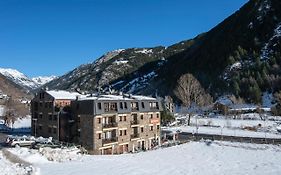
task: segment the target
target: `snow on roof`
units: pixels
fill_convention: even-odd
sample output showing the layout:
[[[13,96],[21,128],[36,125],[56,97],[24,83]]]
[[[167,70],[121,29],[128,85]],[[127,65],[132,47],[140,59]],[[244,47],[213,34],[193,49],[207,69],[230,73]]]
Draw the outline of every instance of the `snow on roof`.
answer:
[[[146,96],[134,95],[131,97],[137,100],[157,100],[154,98]]]
[[[130,101],[135,100],[149,100],[153,101],[157,99],[154,98],[145,96],[135,95],[128,96],[118,95],[94,95],[96,96],[84,97],[79,100],[105,100],[103,101],[110,100],[115,101],[122,100],[126,100]]]
[[[77,98],[75,97],[81,97],[82,95],[76,92],[71,92],[59,90],[60,91],[53,90],[51,91],[47,91],[45,92],[49,94],[53,97],[58,100],[73,100]]]
[[[219,98],[216,102],[217,103],[223,104],[224,105],[229,106],[233,104],[232,100],[230,99],[226,96],[223,96]]]

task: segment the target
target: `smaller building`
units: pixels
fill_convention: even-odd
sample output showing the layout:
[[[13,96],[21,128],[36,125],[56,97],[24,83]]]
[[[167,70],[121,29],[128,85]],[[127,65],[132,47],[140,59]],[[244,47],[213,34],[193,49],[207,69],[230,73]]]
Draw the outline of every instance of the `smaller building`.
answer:
[[[172,98],[169,96],[165,96],[164,103],[166,111],[167,110],[172,114],[176,113],[175,112],[175,103],[174,103]]]
[[[70,111],[70,107],[71,101],[81,96],[80,94],[75,92],[59,91],[50,91],[40,90],[31,101],[32,129],[32,135],[36,136],[49,137],[53,137],[54,140],[69,141],[72,139],[71,127],[72,115]]]

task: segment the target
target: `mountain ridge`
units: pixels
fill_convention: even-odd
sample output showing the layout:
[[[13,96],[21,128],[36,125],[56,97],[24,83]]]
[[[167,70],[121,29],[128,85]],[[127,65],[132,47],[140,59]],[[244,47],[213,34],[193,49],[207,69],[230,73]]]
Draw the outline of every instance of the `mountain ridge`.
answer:
[[[250,0],[236,12],[221,22],[211,30],[192,39],[181,42],[166,48],[162,46],[151,48],[134,48],[122,50],[111,58],[105,61],[102,57],[96,62],[79,67],[59,78],[47,84],[50,89],[60,89],[73,90],[77,88],[86,91],[91,91],[102,88],[113,88],[124,92],[135,93],[139,93],[148,95],[157,94],[162,96],[169,95],[174,96],[173,92],[177,84],[177,80],[184,74],[189,73],[194,75],[206,90],[216,98],[222,95],[229,94],[244,98],[247,102],[256,103],[260,103],[262,93],[267,91],[274,92],[281,90],[281,74],[280,70],[281,62],[281,26],[281,2],[277,0]]]

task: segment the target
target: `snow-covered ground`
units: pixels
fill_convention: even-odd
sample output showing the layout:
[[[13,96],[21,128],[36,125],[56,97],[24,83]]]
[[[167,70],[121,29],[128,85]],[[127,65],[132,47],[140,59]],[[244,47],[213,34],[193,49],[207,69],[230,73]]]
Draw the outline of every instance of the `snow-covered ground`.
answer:
[[[45,175],[54,174],[65,175],[76,174],[91,175],[95,174],[99,175],[104,174],[121,174],[125,175],[138,174],[145,175],[143,174],[182,175],[186,174],[199,175],[209,174],[212,175],[223,175],[221,174],[236,175],[244,174],[253,175],[275,175],[281,173],[281,167],[280,163],[281,159],[281,146],[250,144],[242,143],[220,142],[216,141],[214,142],[192,142],[182,145],[134,154],[114,155],[105,156],[77,155],[72,155],[73,159],[60,162],[54,161],[48,161],[46,157],[37,151],[31,150],[24,148],[15,148],[11,149],[12,152],[32,164],[38,170],[38,174]],[[11,172],[11,170],[5,167],[7,165],[12,167],[10,164],[0,159],[0,167],[3,167],[2,173]],[[67,153],[62,154],[67,156]]]
[[[281,119],[280,117],[268,116],[261,116],[267,120],[262,120],[259,114],[255,113],[249,113],[247,114],[240,114],[239,119],[235,119],[235,116],[216,116],[212,118],[206,118],[202,116],[198,115],[192,116],[190,122],[190,126],[187,126],[187,124],[181,124],[177,127],[171,127],[165,128],[163,129],[168,130],[175,131],[180,130],[184,132],[194,133],[207,134],[234,136],[244,137],[271,138],[281,138],[281,133],[276,130],[280,127]],[[187,123],[187,116],[178,116],[177,119],[183,121]]]
[[[201,127],[203,126],[197,128],[196,126],[183,126],[179,127],[175,127],[167,128],[165,130],[173,131],[177,131],[179,130],[183,132],[194,133],[204,134],[217,135],[233,136],[240,137],[244,137],[263,138],[281,138],[281,134],[276,133],[262,132],[251,131],[247,130],[235,129],[224,128],[212,127]]]
[[[31,128],[31,116],[28,116],[24,118],[21,118],[15,121],[14,125],[13,123],[13,127],[14,129],[25,128]]]
[[[4,156],[2,151],[0,151],[0,174],[3,175],[26,175],[31,171],[31,167],[26,167],[19,164],[13,163],[6,159],[6,157]]]

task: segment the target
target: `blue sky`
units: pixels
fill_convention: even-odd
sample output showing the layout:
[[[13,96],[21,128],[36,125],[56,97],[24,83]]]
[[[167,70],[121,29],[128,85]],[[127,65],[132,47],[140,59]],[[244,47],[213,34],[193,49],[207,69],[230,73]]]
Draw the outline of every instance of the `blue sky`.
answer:
[[[201,33],[209,30],[241,7],[248,0],[0,0],[0,67],[13,68],[17,69],[30,77],[42,75],[62,75],[67,72],[80,65],[93,61],[108,51],[120,48],[145,47],[151,47],[159,45],[167,46],[185,39],[189,39]]]

